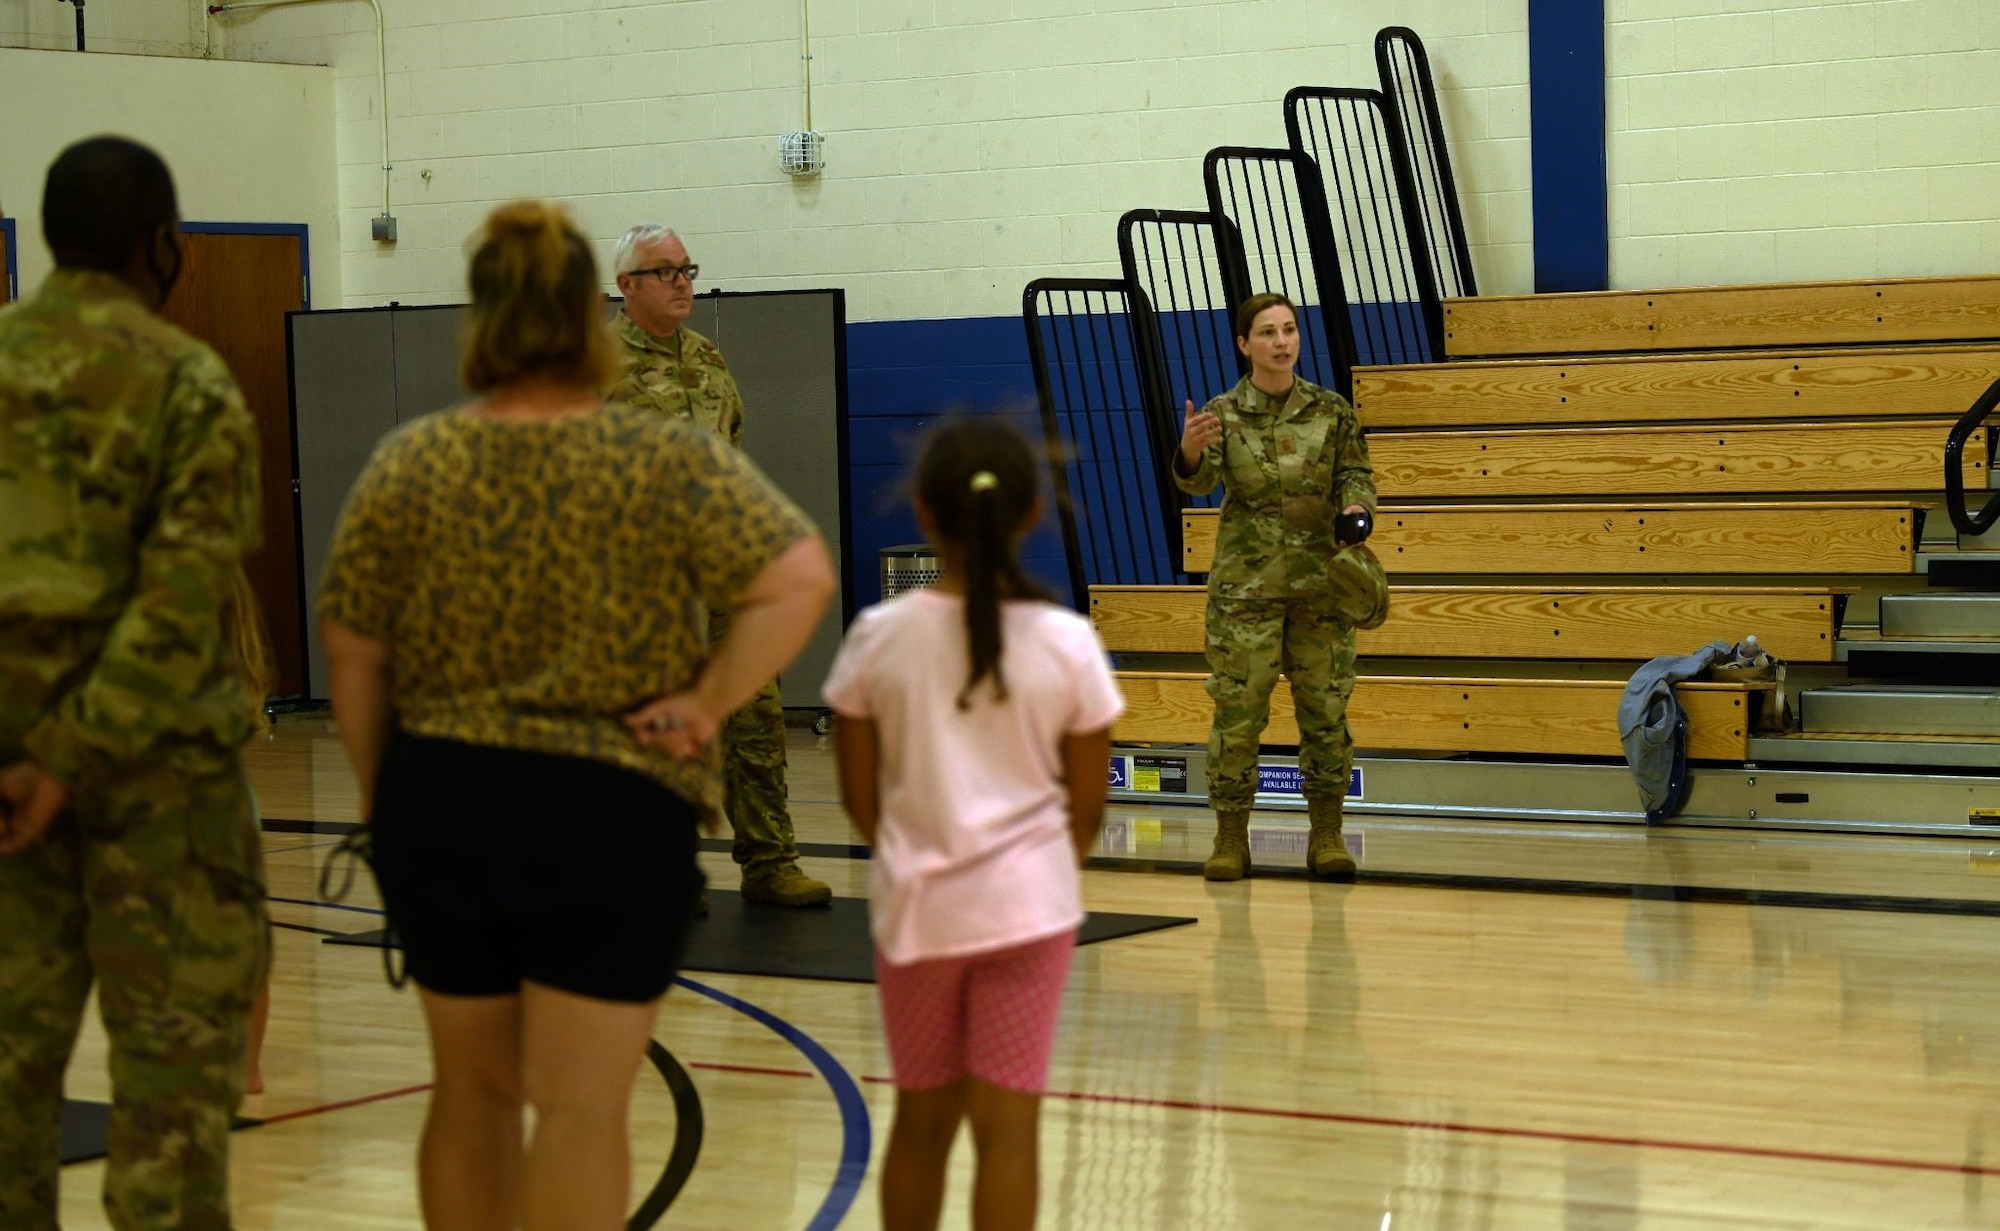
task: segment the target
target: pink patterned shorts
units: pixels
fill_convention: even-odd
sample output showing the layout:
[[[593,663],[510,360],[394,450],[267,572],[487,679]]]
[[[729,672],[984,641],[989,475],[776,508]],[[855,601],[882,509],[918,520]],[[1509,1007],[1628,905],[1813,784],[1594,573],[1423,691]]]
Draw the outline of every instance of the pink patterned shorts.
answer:
[[[887,1043],[898,1088],[926,1091],[949,1085],[968,1075],[997,1087],[1031,1094],[1045,1090],[1061,999],[1077,937],[1070,931],[1023,945],[966,956],[893,966],[877,954],[875,962]]]

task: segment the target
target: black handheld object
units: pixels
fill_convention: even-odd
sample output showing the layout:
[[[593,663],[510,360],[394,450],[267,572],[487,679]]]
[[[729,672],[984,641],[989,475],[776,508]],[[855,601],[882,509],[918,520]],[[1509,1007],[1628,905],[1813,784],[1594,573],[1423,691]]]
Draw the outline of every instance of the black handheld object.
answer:
[[[1334,520],[1335,539],[1338,546],[1345,547],[1356,545],[1365,541],[1372,532],[1372,517],[1366,512],[1338,514]]]

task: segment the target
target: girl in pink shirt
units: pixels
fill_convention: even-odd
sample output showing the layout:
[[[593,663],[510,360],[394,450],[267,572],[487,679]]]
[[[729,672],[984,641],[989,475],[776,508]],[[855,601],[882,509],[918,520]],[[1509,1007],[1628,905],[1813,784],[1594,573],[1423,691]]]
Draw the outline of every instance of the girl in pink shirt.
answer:
[[[867,609],[856,618],[823,690],[837,716],[836,745],[842,799],[854,823],[874,847],[870,908],[886,1038],[899,1092],[880,1188],[887,1231],[937,1227],[949,1153],[961,1120],[970,1120],[977,1155],[973,1223],[983,1231],[1033,1227],[1037,1205],[1038,1121],[1063,986],[1083,913],[1078,865],[1098,834],[1106,793],[1110,725],[1124,707],[1089,621],[1051,602],[1017,567],[1015,548],[1041,514],[1033,453],[1021,436],[994,420],[963,419],[933,432],[917,464],[915,512],[943,567],[938,583]]]

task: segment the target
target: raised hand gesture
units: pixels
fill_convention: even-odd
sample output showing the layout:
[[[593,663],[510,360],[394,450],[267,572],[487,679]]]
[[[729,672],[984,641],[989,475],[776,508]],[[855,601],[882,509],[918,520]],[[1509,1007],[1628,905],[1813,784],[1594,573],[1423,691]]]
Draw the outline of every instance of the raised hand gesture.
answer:
[[[1183,435],[1180,444],[1180,452],[1184,470],[1191,471],[1198,465],[1202,452],[1210,445],[1220,441],[1222,433],[1220,421],[1213,413],[1198,410],[1194,402],[1190,399],[1185,402]]]

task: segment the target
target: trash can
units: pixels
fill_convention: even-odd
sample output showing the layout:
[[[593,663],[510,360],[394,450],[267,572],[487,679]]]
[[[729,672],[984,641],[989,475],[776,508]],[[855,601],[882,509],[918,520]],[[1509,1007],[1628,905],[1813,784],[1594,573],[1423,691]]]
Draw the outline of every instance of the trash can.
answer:
[[[939,560],[928,543],[919,543],[883,547],[880,551],[880,578],[882,599],[888,600],[908,591],[928,585],[940,576]]]

